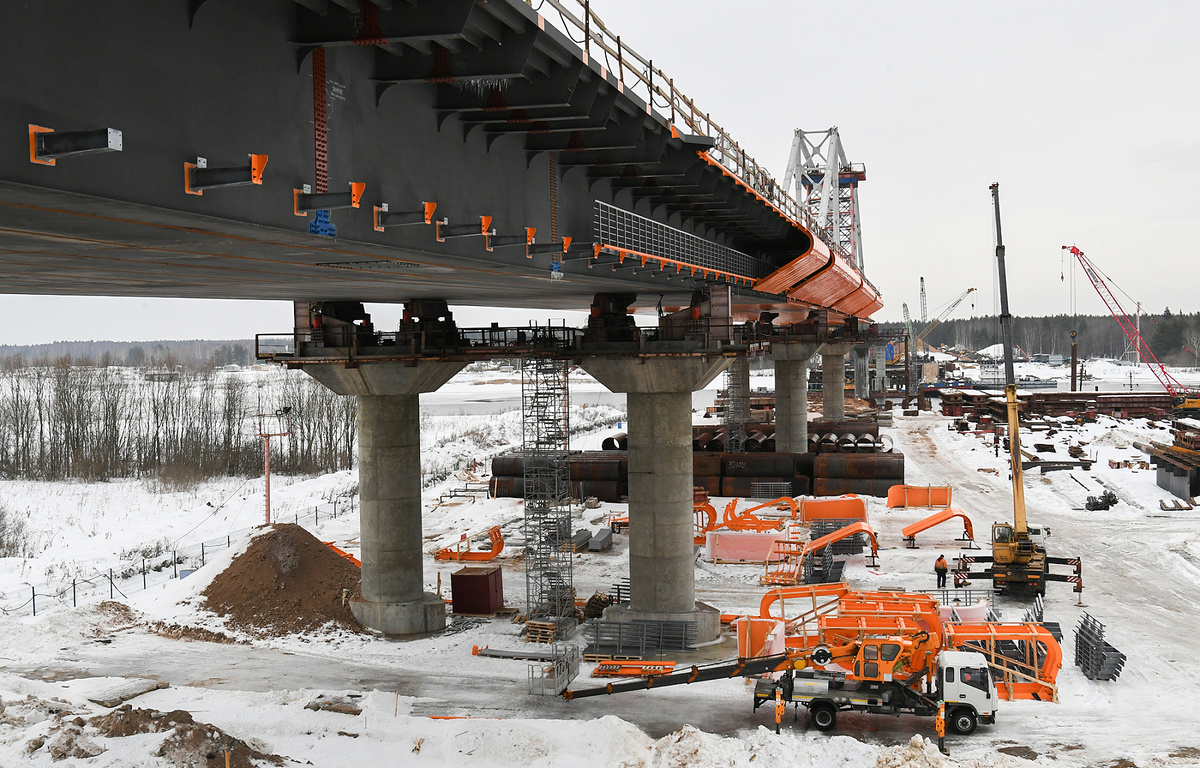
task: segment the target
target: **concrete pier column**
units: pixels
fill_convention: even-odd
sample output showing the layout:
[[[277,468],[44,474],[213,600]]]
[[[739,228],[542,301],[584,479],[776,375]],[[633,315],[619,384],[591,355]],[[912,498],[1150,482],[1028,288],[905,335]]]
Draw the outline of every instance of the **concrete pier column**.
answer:
[[[881,395],[879,402],[882,403],[883,395],[887,391],[886,368],[886,347],[880,347],[876,349],[875,361],[876,365],[875,388]]]
[[[871,348],[867,345],[859,345],[854,348],[854,369],[855,373],[854,384],[854,396],[859,399],[867,399],[870,395],[869,366],[868,356]]]
[[[845,383],[844,358],[853,346],[846,343],[825,343],[818,350],[822,357],[822,410],[824,420],[842,420],[845,415],[845,396],[844,387]]]
[[[694,355],[675,357],[583,357],[581,367],[612,391],[628,393],[628,464],[629,478],[630,604],[609,608],[604,615],[610,620],[693,621],[697,624],[697,642],[716,640],[720,631],[719,611],[695,601],[694,576],[692,444],[691,393],[708,385],[728,364],[724,357]]]
[[[422,513],[420,464],[419,393],[437,390],[466,364],[424,360],[415,366],[391,362],[361,362],[356,369],[337,364],[305,364],[304,371],[338,394],[358,396],[358,408],[361,550],[361,598],[350,601],[352,611],[361,624],[389,635],[418,635],[445,628],[445,602],[435,594],[424,592]]]
[[[816,343],[798,342],[771,342],[771,354],[775,364],[775,389],[776,451],[782,453],[803,453],[808,451],[807,441],[808,433],[808,361],[815,353],[818,347]]]

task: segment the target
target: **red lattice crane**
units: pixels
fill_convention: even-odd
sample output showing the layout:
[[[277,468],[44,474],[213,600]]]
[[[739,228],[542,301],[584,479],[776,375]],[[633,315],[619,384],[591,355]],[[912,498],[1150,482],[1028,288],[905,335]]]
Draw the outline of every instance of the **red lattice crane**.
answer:
[[[1186,399],[1200,396],[1200,393],[1190,390],[1173,377],[1158,360],[1135,325],[1121,305],[1098,270],[1082,251],[1075,246],[1063,246],[1062,248],[1069,251],[1078,261],[1100,297],[1119,324],[1130,342],[1163,387],[1170,394],[1177,405]]]

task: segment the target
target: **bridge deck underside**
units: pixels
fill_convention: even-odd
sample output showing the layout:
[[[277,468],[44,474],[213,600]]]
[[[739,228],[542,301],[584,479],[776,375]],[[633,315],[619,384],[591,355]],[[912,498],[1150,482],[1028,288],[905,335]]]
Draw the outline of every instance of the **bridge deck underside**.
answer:
[[[692,290],[725,278],[622,259],[614,250],[594,254],[596,201],[647,217],[750,257],[756,274],[734,282],[740,313],[821,306],[864,317],[882,306],[874,289],[800,225],[704,155],[712,140],[681,133],[566,37],[519,0],[440,0],[352,14],[332,3],[324,16],[284,0],[251,4],[229,0],[80,4],[49,0],[0,6],[0,39],[10,60],[25,62],[21,75],[0,83],[0,281],[10,293],[395,302],[436,296],[458,304],[585,309],[596,291],[640,293],[642,306],[686,304]],[[29,125],[65,132],[111,127],[123,131],[123,151],[60,158],[54,167],[30,162]],[[367,185],[361,207],[331,210],[336,238],[309,234],[314,215],[295,216],[293,191],[307,185],[343,193],[352,181]],[[251,153],[269,156],[261,184],[185,193],[185,164],[205,157],[210,168],[242,167]],[[497,237],[490,251],[479,234],[439,240],[434,225],[376,228],[372,208],[387,203],[392,212],[420,211],[424,202],[437,202],[436,218],[467,231],[489,216]],[[545,245],[572,237],[574,248],[551,255]],[[537,230],[532,254],[523,246],[527,227]],[[313,60],[323,50],[325,88]],[[551,258],[560,259],[562,279],[551,278]]]

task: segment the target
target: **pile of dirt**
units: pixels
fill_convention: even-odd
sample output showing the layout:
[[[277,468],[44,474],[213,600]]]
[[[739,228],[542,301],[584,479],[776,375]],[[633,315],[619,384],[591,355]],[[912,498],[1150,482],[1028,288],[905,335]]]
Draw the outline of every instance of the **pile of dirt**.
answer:
[[[263,762],[281,766],[285,760],[278,755],[264,753],[210,724],[196,722],[190,713],[180,710],[165,712],[149,709],[134,708],[130,705],[125,705],[110,713],[92,718],[86,723],[109,739],[152,733],[169,733],[153,755],[165,758],[170,764],[179,768],[206,768],[224,764],[224,754],[229,752],[231,768],[255,768]]]
[[[262,637],[316,631],[331,623],[342,629],[365,632],[351,614],[348,602],[359,594],[360,570],[299,526],[292,524],[277,524],[255,536],[248,548],[217,576],[203,593],[206,608],[228,619],[230,626]]]

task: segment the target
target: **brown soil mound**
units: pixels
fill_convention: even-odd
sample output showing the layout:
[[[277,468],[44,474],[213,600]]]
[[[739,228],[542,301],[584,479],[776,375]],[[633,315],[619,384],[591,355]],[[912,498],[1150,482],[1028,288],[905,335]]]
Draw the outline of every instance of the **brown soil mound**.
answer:
[[[203,594],[208,609],[229,619],[230,625],[260,636],[290,634],[317,630],[332,622],[340,628],[363,632],[343,598],[355,598],[359,591],[360,573],[358,568],[300,527],[293,524],[276,524],[269,531],[256,535],[246,551],[234,559],[229,567],[215,578]]]
[[[278,755],[262,753],[241,740],[231,736],[215,726],[194,721],[190,713],[182,710],[167,712],[134,708],[130,705],[124,705],[113,712],[90,719],[87,724],[94,727],[107,738],[114,739],[149,733],[170,733],[153,754],[167,759],[170,764],[179,768],[204,768],[224,764],[224,753],[229,752],[231,768],[255,768],[263,762],[281,766],[285,761]]]

